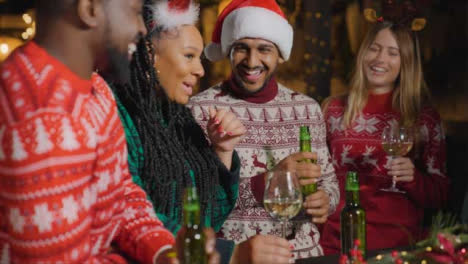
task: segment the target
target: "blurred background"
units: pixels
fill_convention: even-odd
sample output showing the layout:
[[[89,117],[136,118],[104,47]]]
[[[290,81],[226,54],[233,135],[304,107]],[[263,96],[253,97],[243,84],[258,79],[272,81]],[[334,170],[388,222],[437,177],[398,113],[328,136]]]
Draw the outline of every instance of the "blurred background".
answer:
[[[381,7],[381,0],[277,0],[295,30],[293,49],[291,59],[280,67],[278,74],[279,81],[294,90],[305,93],[319,101],[331,95],[345,93],[355,54],[368,27],[362,15],[364,8],[371,7],[379,14]],[[433,96],[433,101],[442,117],[446,131],[448,152],[448,173],[452,180],[452,187],[450,209],[457,212],[462,204],[468,181],[468,16],[468,0],[417,0],[417,7],[423,11],[427,24],[424,30],[417,33],[421,44],[425,77]],[[31,39],[35,33],[35,16],[33,8],[34,0],[0,0],[0,63],[16,48]],[[206,43],[209,43],[217,15],[231,0],[200,0],[201,14],[199,26]],[[227,77],[231,73],[228,61],[218,62],[214,64],[204,61],[206,73],[200,84],[200,89],[206,89]]]

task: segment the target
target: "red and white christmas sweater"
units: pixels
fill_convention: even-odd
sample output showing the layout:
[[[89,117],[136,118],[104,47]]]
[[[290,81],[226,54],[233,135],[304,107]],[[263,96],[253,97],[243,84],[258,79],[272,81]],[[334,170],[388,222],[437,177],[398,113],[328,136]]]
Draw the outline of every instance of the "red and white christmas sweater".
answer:
[[[105,81],[95,73],[90,80],[83,80],[32,41],[14,52],[0,68],[0,215],[0,263],[126,263],[125,259],[110,247],[115,248],[140,262],[151,263],[157,254],[174,243],[174,238],[162,225],[153,212],[153,206],[147,201],[145,193],[133,183],[128,171],[126,141],[113,96]]]
[[[324,115],[327,123],[327,141],[332,157],[333,164],[340,184],[341,199],[335,213],[330,216],[322,231],[321,243],[326,254],[336,253],[340,252],[340,213],[345,203],[345,197],[344,190],[346,173],[351,170],[358,172],[360,187],[360,198],[361,206],[366,210],[367,230],[367,246],[368,250],[403,246],[408,245],[411,240],[416,241],[420,238],[423,232],[422,223],[424,208],[440,208],[446,202],[449,182],[446,176],[445,163],[446,159],[444,135],[439,114],[435,109],[428,107],[423,108],[416,123],[419,141],[409,155],[416,167],[414,181],[406,183],[398,182],[397,187],[407,192],[405,194],[385,192],[379,189],[391,186],[391,177],[387,173],[391,157],[384,152],[381,145],[381,134],[385,127],[398,124],[400,117],[399,113],[392,110],[392,92],[386,94],[376,95],[370,94],[366,106],[349,128],[343,129],[342,122],[346,98],[336,98],[331,100]]]
[[[326,144],[326,134],[325,125],[321,110],[316,101],[302,94],[295,92],[272,80],[263,91],[252,95],[231,92],[238,89],[231,80],[215,86],[191,98],[189,105],[196,119],[205,130],[209,115],[209,106],[219,109],[228,109],[235,114],[248,130],[240,143],[235,148],[241,160],[239,195],[236,205],[219,233],[220,236],[238,243],[258,234],[281,235],[281,223],[272,217],[263,207],[264,179],[264,173],[271,169],[280,161],[291,154],[299,152],[299,126],[308,125],[310,129],[312,150],[318,154],[318,163],[323,171],[319,183],[319,187],[325,190],[330,196],[330,212],[334,211],[339,199],[338,186],[328,150]],[[315,224],[311,223],[311,217],[302,212],[298,216],[289,221],[286,231],[288,238],[295,248],[294,252],[295,258],[303,258],[322,255],[323,251],[318,242],[320,235]]]

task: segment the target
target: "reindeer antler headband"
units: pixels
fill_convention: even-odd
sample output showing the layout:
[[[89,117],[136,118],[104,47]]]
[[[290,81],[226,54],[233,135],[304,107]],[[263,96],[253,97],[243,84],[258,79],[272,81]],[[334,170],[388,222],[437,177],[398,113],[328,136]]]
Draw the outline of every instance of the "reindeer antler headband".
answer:
[[[424,29],[426,25],[426,19],[422,17],[419,11],[411,1],[407,0],[402,1],[392,0],[384,0],[382,4],[382,14],[378,18],[377,13],[374,9],[370,8],[366,8],[364,11],[364,15],[367,21],[372,23],[385,21],[392,21],[393,23],[408,27],[413,31],[420,31]]]

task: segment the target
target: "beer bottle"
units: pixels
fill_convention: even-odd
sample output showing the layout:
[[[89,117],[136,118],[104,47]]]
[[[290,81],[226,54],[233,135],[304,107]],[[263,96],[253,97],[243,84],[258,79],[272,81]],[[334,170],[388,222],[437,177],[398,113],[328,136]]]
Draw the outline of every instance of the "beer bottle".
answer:
[[[310,134],[308,126],[304,125],[300,127],[299,140],[300,138],[300,152],[311,152]],[[304,196],[306,196],[311,194],[317,191],[317,186],[316,182],[311,184],[301,186],[301,190]],[[303,159],[302,162],[315,163],[316,163],[316,161],[311,159]]]
[[[356,247],[361,253],[363,258],[366,259],[366,218],[364,209],[360,206],[359,193],[359,185],[357,173],[351,171],[347,173],[345,186],[346,204],[342,211],[340,220],[341,224],[341,253],[350,256],[350,250]],[[360,241],[355,245],[356,240]]]
[[[186,229],[185,235],[183,239],[184,243],[183,258],[182,264],[204,264],[208,263],[208,259],[205,250],[205,237],[202,228],[200,224],[200,205],[196,187],[187,187],[185,191],[183,203],[183,218],[184,222],[183,224]]]

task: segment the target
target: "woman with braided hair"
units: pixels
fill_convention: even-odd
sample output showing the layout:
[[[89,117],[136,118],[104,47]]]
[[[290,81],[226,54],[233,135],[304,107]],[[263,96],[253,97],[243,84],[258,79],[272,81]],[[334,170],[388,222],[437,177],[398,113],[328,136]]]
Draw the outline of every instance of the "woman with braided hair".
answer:
[[[142,186],[154,203],[157,215],[167,228],[175,233],[179,230],[181,221],[181,203],[183,188],[195,184],[199,192],[203,225],[218,231],[236,203],[238,191],[240,160],[233,148],[245,132],[245,128],[233,113],[223,110],[210,109],[209,113],[203,113],[210,117],[207,129],[208,142],[202,129],[196,122],[186,105],[192,92],[192,88],[204,73],[200,60],[203,44],[200,33],[194,25],[198,15],[198,8],[188,0],[162,0],[155,3],[146,0],[143,15],[149,34],[138,44],[131,66],[131,81],[129,85],[113,87],[127,138],[129,168],[135,182]],[[218,239],[215,245],[221,256],[221,263],[281,264],[290,263],[292,249],[287,240],[271,235],[257,235],[235,246],[233,241]]]
[[[210,129],[208,133],[209,141],[205,138],[205,134],[195,121],[189,109],[185,106],[198,80],[204,73],[200,58],[203,48],[203,42],[199,32],[194,25],[198,16],[198,7],[189,1],[159,1],[155,3],[146,0],[143,15],[149,32],[139,43],[131,65],[131,80],[129,85],[114,87],[120,114],[127,136],[129,168],[135,182],[142,186],[154,203],[156,214],[168,229],[175,233],[179,230],[182,220],[182,200],[184,189],[189,186],[196,185],[200,199],[202,225],[218,231],[232,209],[237,198],[240,161],[233,149],[245,131],[244,127],[230,111],[210,109]]]

